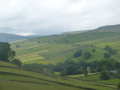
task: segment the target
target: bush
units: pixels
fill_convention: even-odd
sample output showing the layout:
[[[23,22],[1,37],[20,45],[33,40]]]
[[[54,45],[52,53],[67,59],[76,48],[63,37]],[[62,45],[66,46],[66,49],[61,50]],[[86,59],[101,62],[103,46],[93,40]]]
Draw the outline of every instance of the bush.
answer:
[[[84,55],[85,59],[87,59],[91,58],[91,53],[89,51],[85,51]]]
[[[81,68],[79,68],[75,70],[75,74],[82,74],[82,72]]]
[[[109,80],[110,79],[110,75],[109,71],[105,70],[101,72],[100,77],[101,80]]]
[[[75,52],[73,56],[74,58],[79,57],[82,55],[82,50],[78,50],[80,51]]]
[[[75,74],[75,70],[76,70],[74,66],[72,65],[70,65],[66,67],[65,70],[64,69],[61,73],[61,75],[74,75]]]
[[[21,46],[17,45],[16,44],[16,48],[19,48]]]
[[[111,58],[111,55],[108,53],[104,53],[104,58]]]
[[[104,49],[109,52],[109,53],[113,55],[117,53],[117,50],[112,48],[111,46],[107,45],[106,45]]]
[[[95,47],[94,49],[92,49],[93,54],[96,50]]]
[[[14,65],[22,66],[22,62],[18,59],[14,59],[11,63],[16,64]]]

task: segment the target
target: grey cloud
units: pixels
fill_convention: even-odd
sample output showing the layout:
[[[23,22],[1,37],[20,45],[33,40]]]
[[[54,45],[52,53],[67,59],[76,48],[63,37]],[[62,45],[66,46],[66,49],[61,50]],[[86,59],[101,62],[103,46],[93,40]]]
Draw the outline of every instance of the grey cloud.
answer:
[[[120,0],[0,0],[0,28],[0,32],[6,32],[11,33],[24,35],[35,34],[45,34],[43,35],[49,34],[53,34],[65,32],[70,31],[83,30],[96,28],[100,26],[112,24],[120,24],[120,17],[119,19],[120,13],[120,8],[119,3],[120,5]],[[1,29],[7,27],[8,27],[11,29]]]

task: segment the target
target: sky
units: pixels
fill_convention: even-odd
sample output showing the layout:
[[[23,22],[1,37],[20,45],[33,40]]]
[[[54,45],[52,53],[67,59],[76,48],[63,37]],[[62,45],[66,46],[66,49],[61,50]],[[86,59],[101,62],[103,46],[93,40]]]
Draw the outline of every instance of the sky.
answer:
[[[0,0],[0,33],[8,33],[22,35],[35,35],[33,34],[41,35],[45,35],[58,34],[63,32],[76,31],[88,30],[96,28],[102,26],[109,25],[120,24],[120,0]]]

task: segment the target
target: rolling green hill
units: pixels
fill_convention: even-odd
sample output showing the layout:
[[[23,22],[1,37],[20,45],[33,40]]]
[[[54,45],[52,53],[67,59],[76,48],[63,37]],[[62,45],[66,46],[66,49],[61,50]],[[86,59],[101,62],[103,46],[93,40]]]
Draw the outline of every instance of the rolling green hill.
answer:
[[[97,31],[102,32],[120,32],[120,24],[116,24],[118,25],[113,25],[103,26],[96,29],[91,30],[91,31],[95,31],[99,32]],[[90,30],[85,30],[83,31],[76,31],[66,32],[62,33],[63,35],[68,34],[75,34],[87,32]]]
[[[55,76],[48,76],[43,74],[39,72],[27,70],[23,68],[15,66],[15,65],[9,63],[3,62],[0,61],[0,90],[49,90],[47,89],[52,90],[62,90],[60,89],[65,90],[97,90],[95,89],[100,90],[115,90],[116,88],[116,86],[115,85],[103,84],[91,82],[89,82],[81,80],[74,79],[65,77]]]
[[[107,26],[101,27],[97,29],[88,31],[81,33],[72,34],[56,35],[49,36],[36,38],[31,39],[22,41],[15,42],[11,43],[12,47],[16,52],[16,57],[20,59],[23,63],[35,63],[50,64],[48,63],[56,64],[60,62],[63,62],[69,58],[70,58],[74,55],[72,54],[79,49],[87,49],[89,50],[91,44],[92,46],[92,43],[95,47],[96,48],[96,52],[88,62],[95,61],[97,56],[97,59],[101,59],[103,57],[103,53],[105,52],[103,49],[105,45],[109,45],[118,50],[118,55],[112,57],[115,58],[115,60],[119,61],[120,54],[119,42],[120,44],[120,25],[113,25],[111,26]],[[15,47],[18,45],[19,45],[19,47]]]

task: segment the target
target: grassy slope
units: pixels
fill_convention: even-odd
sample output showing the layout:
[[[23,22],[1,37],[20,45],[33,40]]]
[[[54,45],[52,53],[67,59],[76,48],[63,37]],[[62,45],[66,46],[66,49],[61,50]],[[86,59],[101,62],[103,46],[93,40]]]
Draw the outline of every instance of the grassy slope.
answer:
[[[50,63],[55,64],[59,62],[64,62],[68,57],[72,57],[73,53],[77,50],[83,48],[81,49],[89,48],[91,44],[94,44],[96,47],[96,53],[94,53],[91,59],[87,61],[90,62],[96,60],[96,56],[99,61],[103,56],[104,51],[103,48],[105,45],[109,45],[119,50],[117,57],[115,56],[112,57],[119,61],[120,53],[119,55],[120,51],[119,44],[120,44],[119,39],[120,41],[120,32],[119,25],[117,26],[103,27],[99,28],[96,30],[86,32],[82,33],[72,34],[60,35],[56,35],[44,37],[31,39],[28,40],[11,43],[12,47],[17,53],[17,58],[18,58],[24,63],[41,63],[46,64]],[[16,45],[20,45],[20,47],[18,48],[16,48]],[[40,40],[40,44],[38,43]]]
[[[25,42],[27,41],[19,42],[12,44],[14,48],[17,53],[17,58],[18,58],[24,62],[30,63],[34,63],[33,62],[46,64],[51,63],[55,64],[59,62],[63,62],[67,57],[65,56],[68,56],[74,53],[72,52],[74,51],[78,48],[76,47],[74,47],[70,44],[71,45],[67,44],[62,44],[50,43],[46,43],[42,42],[41,44],[36,43],[38,42],[37,40],[35,41],[27,40],[29,41]],[[22,47],[18,48],[15,48],[15,45],[18,44]]]
[[[67,90],[77,90],[88,89],[89,87],[89,90],[91,89],[104,90],[112,90],[116,89],[116,86],[112,85],[102,84],[97,84],[90,82],[83,81],[70,78],[68,78],[57,76],[50,76],[44,75],[40,73],[31,71],[25,70],[21,68],[15,67],[14,65],[6,63],[2,64],[4,63],[0,61],[0,90],[29,90],[56,90],[57,87],[57,90],[62,90],[60,89]],[[8,65],[7,67],[5,66]]]
[[[116,78],[115,78],[108,80],[100,80],[100,75],[99,74],[91,73],[93,74],[88,74],[88,76],[87,77],[83,77],[84,75],[83,74],[75,75],[69,75],[66,77],[74,78],[74,79],[86,81],[90,82],[99,83],[111,85],[117,85],[119,83],[120,79]]]

